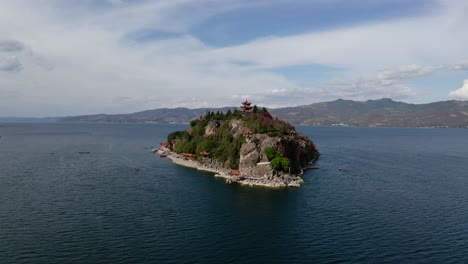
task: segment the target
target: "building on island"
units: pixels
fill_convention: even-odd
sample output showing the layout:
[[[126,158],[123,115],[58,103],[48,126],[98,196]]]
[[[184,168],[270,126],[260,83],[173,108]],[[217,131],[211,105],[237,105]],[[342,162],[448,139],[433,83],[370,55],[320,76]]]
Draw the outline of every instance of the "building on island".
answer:
[[[250,105],[253,104],[246,99],[243,103],[242,101],[242,106],[240,107],[242,110],[242,112],[252,112],[252,108],[254,108]]]
[[[251,130],[249,129],[247,129],[244,133],[244,137],[245,137],[247,142],[250,142],[253,136],[253,134]]]

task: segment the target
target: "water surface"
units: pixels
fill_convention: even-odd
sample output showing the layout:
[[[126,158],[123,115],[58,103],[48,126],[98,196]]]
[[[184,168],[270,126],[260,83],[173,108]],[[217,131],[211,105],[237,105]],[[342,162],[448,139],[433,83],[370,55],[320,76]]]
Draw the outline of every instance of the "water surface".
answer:
[[[276,190],[227,184],[208,173],[177,166],[150,153],[150,147],[158,145],[170,131],[185,129],[185,125],[73,124],[0,124],[0,246],[0,263],[468,263],[468,130],[458,129],[349,128],[331,127],[301,127],[297,128],[316,142],[322,154],[318,164],[319,170],[306,171],[305,184],[302,188]],[[91,154],[78,154],[87,150]]]

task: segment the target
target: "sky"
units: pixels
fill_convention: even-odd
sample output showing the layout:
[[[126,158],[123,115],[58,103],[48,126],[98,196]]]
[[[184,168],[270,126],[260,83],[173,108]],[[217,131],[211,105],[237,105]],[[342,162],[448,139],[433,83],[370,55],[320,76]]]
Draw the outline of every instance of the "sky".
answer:
[[[412,103],[423,103],[446,100],[468,100],[468,64],[468,0],[155,0],[6,0],[0,2],[0,116],[37,117],[109,113],[129,113],[148,109],[181,107],[198,108],[228,106],[235,106],[247,98],[255,104],[272,108],[301,105],[339,99],[364,100],[386,98]]]

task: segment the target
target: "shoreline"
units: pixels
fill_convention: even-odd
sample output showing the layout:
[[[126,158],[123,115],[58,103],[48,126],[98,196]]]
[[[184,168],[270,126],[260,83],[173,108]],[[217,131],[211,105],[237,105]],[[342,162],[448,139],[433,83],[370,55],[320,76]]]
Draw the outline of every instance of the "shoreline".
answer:
[[[304,182],[301,176],[295,176],[293,180],[288,182],[280,180],[279,178],[271,179],[265,177],[253,178],[255,177],[235,176],[228,175],[226,171],[207,167],[203,165],[196,161],[187,159],[182,157],[178,154],[171,152],[170,151],[166,157],[174,163],[178,165],[190,168],[208,172],[213,173],[215,177],[224,178],[226,183],[232,183],[236,182],[242,185],[257,186],[271,188],[298,187],[300,187]]]

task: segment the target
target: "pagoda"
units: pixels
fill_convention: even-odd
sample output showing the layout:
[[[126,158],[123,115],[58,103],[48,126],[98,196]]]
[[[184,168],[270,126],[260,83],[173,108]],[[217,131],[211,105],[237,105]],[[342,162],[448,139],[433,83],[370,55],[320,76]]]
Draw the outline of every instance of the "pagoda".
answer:
[[[247,142],[250,142],[251,138],[252,140],[253,135],[252,131],[249,129],[247,129],[244,133],[244,137],[246,138]]]
[[[242,101],[242,106],[240,107],[242,110],[242,112],[252,112],[252,108],[254,107],[251,106],[251,102],[250,102],[246,99],[243,103]]]

